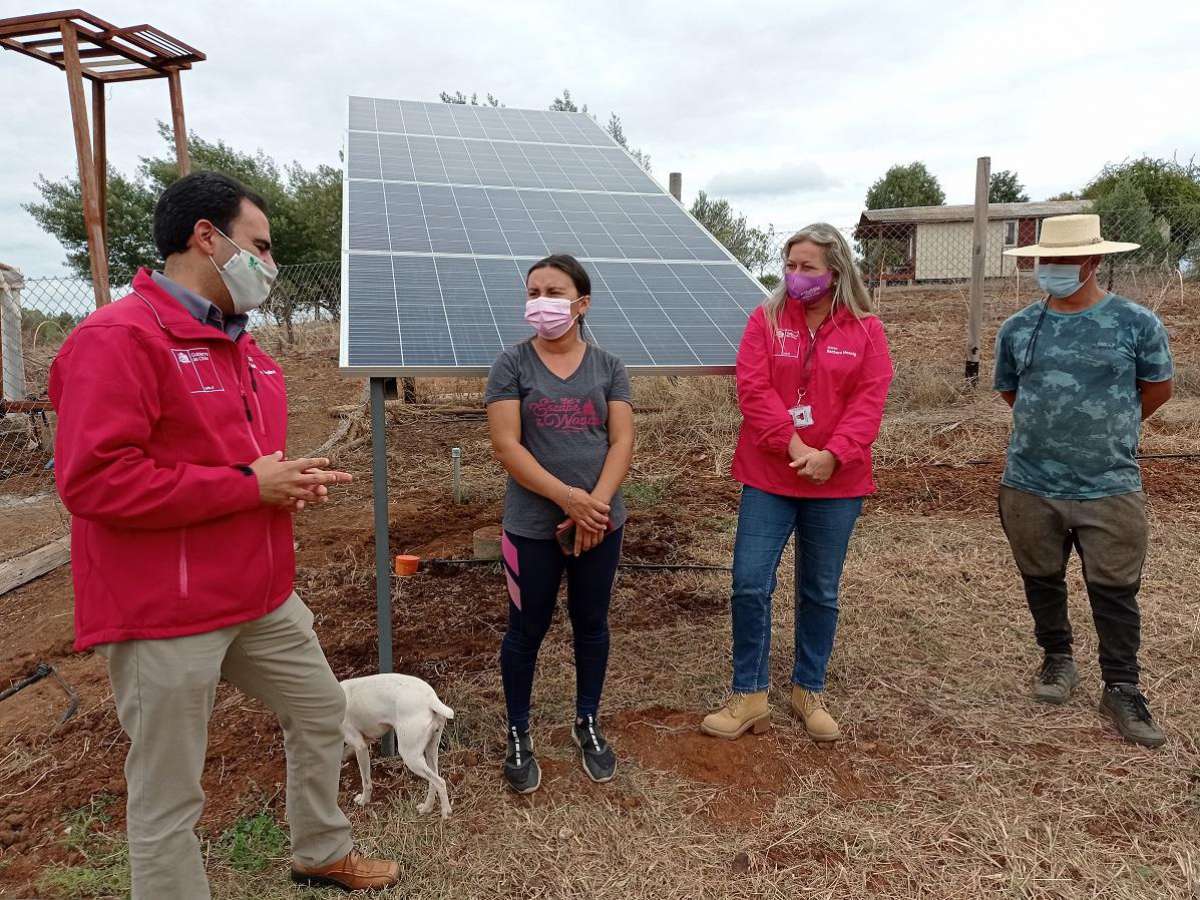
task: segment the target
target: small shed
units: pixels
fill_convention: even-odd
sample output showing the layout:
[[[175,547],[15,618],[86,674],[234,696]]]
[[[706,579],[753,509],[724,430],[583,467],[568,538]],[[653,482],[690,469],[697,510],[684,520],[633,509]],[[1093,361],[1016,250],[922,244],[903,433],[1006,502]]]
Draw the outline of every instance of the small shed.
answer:
[[[873,282],[903,281],[912,282],[958,281],[971,277],[974,204],[864,210],[854,232],[867,263],[868,278]],[[988,206],[988,230],[985,277],[1001,277],[1033,266],[1033,259],[1002,256],[1004,250],[1038,241],[1041,220],[1051,216],[1081,213],[1091,204],[1085,200],[995,203]]]

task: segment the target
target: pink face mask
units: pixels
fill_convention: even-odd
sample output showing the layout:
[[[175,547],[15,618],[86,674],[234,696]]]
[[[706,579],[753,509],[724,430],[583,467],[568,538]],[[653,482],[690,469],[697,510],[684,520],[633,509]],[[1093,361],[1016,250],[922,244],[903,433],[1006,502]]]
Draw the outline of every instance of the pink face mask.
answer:
[[[577,317],[571,314],[572,301],[565,299],[539,297],[526,302],[525,319],[541,338],[548,340],[556,340],[567,333]]]
[[[832,271],[828,271],[822,275],[818,276],[807,275],[799,272],[785,272],[785,279],[788,296],[806,305],[814,303],[826,294],[832,282]]]

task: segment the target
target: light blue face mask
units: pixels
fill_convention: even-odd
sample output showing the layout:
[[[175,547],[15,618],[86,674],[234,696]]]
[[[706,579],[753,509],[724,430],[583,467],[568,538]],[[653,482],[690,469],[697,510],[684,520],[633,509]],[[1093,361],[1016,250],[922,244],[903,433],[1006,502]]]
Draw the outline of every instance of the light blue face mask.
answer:
[[[1037,279],[1040,289],[1054,298],[1065,298],[1075,293],[1082,287],[1081,274],[1082,265],[1060,264],[1047,264],[1038,262]]]

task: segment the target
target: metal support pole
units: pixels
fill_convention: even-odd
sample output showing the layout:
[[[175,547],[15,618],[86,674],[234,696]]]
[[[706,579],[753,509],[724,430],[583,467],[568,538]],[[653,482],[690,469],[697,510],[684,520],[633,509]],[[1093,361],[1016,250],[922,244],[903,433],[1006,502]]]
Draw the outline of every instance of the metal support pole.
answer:
[[[393,672],[391,598],[392,594],[387,477],[386,422],[384,395],[384,378],[371,378],[370,386],[373,462],[373,499],[376,557],[378,656],[379,673]],[[395,756],[395,737],[390,731],[382,738],[380,751],[383,756]]]
[[[455,504],[461,505],[463,502],[463,498],[461,478],[461,457],[462,453],[461,448],[457,446],[451,449],[452,467],[452,494]]]
[[[979,346],[983,309],[983,296],[986,260],[988,217],[988,202],[990,175],[990,157],[980,157],[977,161],[977,172],[975,198],[973,239],[965,372],[966,381],[972,386],[978,385],[981,355]]]

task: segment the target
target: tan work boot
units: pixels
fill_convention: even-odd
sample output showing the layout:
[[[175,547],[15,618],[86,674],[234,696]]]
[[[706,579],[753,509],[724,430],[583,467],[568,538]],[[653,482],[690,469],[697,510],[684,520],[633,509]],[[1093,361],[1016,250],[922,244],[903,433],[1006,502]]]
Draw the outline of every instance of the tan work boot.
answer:
[[[324,867],[311,869],[302,867],[294,862],[291,874],[292,881],[305,886],[327,886],[338,887],[345,891],[377,890],[393,886],[399,881],[399,866],[395,861],[369,859],[352,850],[348,855]]]
[[[768,692],[762,691],[748,694],[733,693],[723,708],[706,716],[701,724],[700,729],[704,734],[729,740],[737,739],[747,731],[752,729],[754,733],[763,733],[770,728],[770,710],[768,704]]]
[[[791,708],[794,714],[801,719],[810,738],[818,742],[836,741],[841,737],[837,723],[827,710],[821,693],[810,691],[793,683],[791,693]]]

